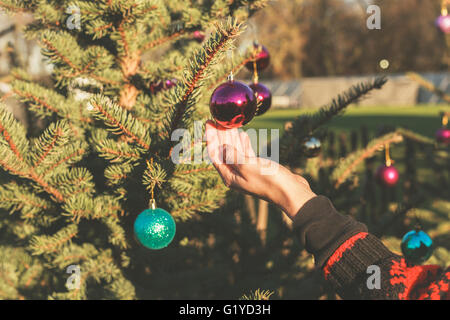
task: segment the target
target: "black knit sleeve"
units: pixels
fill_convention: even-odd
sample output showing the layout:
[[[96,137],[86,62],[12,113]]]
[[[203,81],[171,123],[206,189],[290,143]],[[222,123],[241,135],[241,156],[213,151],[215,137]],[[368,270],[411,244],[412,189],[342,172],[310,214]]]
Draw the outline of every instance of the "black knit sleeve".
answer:
[[[351,217],[340,214],[334,207],[330,200],[323,196],[317,196],[306,203],[294,218],[294,231],[302,244],[308,252],[314,255],[316,266],[323,269],[324,275],[328,282],[333,285],[341,297],[348,299],[440,299],[448,297],[448,283],[450,275],[446,270],[444,274],[439,266],[408,266],[403,257],[393,253],[376,237],[368,233],[365,225],[355,220]],[[371,275],[369,267],[375,267],[379,271],[380,279],[378,288],[368,285],[368,280]]]
[[[294,230],[300,241],[307,251],[314,255],[316,266],[321,267],[342,243],[351,237],[361,232],[367,232],[367,227],[363,224],[355,220],[351,217],[340,214],[334,207],[330,200],[323,196],[317,196],[309,201],[303,206],[295,217],[293,222]]]

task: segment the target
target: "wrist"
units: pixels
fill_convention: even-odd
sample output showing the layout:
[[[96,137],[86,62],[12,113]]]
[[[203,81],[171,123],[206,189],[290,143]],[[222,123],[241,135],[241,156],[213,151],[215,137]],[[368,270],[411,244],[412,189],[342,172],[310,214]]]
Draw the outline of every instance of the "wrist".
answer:
[[[280,185],[278,194],[277,201],[274,201],[278,206],[282,210],[287,214],[290,219],[293,219],[304,205],[308,201],[317,196],[310,188],[308,182],[303,178],[295,174],[291,173],[292,177]]]

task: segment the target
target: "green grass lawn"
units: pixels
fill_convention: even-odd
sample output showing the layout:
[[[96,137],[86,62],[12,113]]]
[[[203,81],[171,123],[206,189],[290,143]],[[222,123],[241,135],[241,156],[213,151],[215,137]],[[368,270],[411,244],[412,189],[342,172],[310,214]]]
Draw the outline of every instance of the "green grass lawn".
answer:
[[[367,126],[371,135],[375,133],[378,127],[382,125],[389,125],[407,128],[418,133],[431,137],[433,137],[435,132],[440,125],[440,118],[439,113],[445,106],[429,105],[419,105],[421,106],[403,107],[387,106],[365,107],[349,107],[344,114],[333,119],[327,126],[328,129],[337,132],[349,132],[353,130],[358,129],[363,125]],[[256,117],[246,128],[253,128],[258,129],[262,128],[271,129],[280,129],[281,135],[286,121],[291,121],[301,114],[314,112],[314,110],[308,109],[278,109],[272,110],[260,117]]]

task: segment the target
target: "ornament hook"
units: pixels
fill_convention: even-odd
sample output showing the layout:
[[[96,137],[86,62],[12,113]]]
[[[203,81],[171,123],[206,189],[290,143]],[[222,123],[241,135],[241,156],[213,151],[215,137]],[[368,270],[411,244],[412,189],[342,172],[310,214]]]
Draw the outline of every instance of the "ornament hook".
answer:
[[[447,7],[450,3],[450,1],[448,0],[442,0],[441,11],[442,16],[447,16],[448,14],[448,9]]]
[[[150,203],[149,207],[153,210],[157,209],[156,208],[156,203],[155,199],[151,199],[149,205]]]
[[[447,118],[449,118],[447,113],[444,113],[442,119],[442,123],[443,127],[446,127],[449,121],[449,119]]]
[[[393,160],[390,158],[390,154],[389,150],[390,146],[389,143],[386,143],[385,146],[385,163],[387,167],[389,167],[393,164]]]
[[[154,210],[155,208],[156,210],[156,202],[154,198],[154,189],[156,184],[153,184],[151,187],[150,194],[151,192],[151,198],[149,202],[149,207]],[[153,171],[153,156],[150,160],[146,160],[148,168],[152,171]]]
[[[233,50],[229,50],[229,54],[231,61],[231,65],[232,67],[230,73],[227,78],[228,81],[230,82],[234,81],[234,76],[233,72],[234,68],[234,54]]]

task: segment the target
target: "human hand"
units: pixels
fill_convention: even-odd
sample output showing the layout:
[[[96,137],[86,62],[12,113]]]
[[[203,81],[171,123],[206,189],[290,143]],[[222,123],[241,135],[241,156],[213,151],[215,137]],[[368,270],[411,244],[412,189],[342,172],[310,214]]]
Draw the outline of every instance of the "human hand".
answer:
[[[211,121],[206,122],[206,133],[208,153],[211,160],[214,166],[219,173],[226,186],[248,194],[250,194],[274,203],[292,219],[306,202],[316,196],[311,190],[307,181],[302,177],[293,173],[286,168],[271,160],[257,157],[256,156],[247,133],[243,132],[239,133],[238,129],[229,129],[225,130],[219,127]]]

